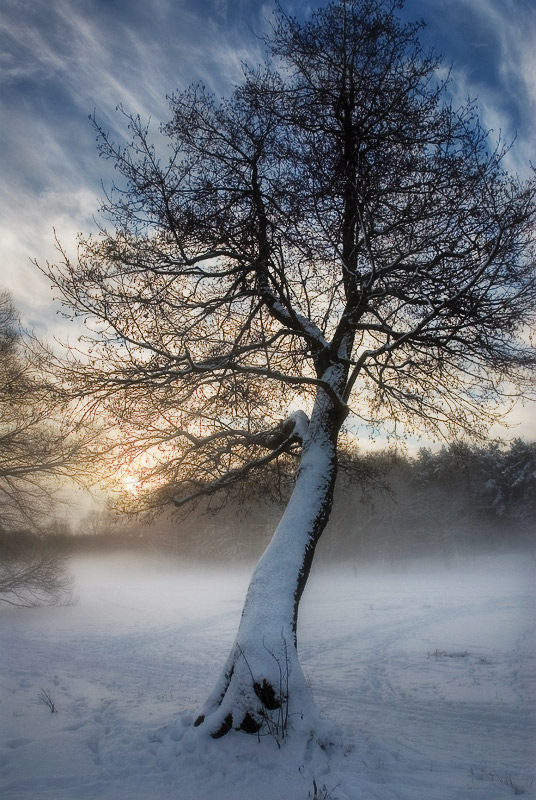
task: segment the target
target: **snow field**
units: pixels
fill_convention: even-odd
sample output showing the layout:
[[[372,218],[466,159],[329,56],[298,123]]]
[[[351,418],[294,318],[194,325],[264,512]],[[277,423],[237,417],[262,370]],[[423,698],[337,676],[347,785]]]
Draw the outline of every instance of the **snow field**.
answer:
[[[73,564],[79,598],[77,605],[32,609],[0,608],[0,797],[4,800],[304,800],[315,795],[319,800],[498,800],[519,794],[536,797],[536,659],[534,563],[519,557],[487,557],[454,566],[411,564],[393,570],[347,565],[314,573],[305,592],[300,613],[299,645],[301,662],[326,725],[322,747],[313,740],[289,739],[279,748],[274,739],[231,733],[216,743],[188,725],[197,707],[205,700],[233,642],[251,571],[247,568],[188,564],[158,555],[118,554],[77,559]],[[39,700],[44,688],[58,706],[55,714]]]

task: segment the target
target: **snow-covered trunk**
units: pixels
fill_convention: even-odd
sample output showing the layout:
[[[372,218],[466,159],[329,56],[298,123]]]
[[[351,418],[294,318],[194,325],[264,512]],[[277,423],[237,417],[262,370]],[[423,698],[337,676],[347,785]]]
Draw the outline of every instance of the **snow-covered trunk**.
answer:
[[[217,739],[232,729],[270,734],[279,742],[290,728],[314,726],[314,705],[298,660],[296,636],[298,605],[310,571],[316,544],[328,520],[332,505],[337,465],[337,438],[344,416],[324,391],[320,390],[304,437],[301,461],[292,495],[271,541],[256,567],[248,591],[237,636],[219,680],[195,720],[195,726],[201,726]]]

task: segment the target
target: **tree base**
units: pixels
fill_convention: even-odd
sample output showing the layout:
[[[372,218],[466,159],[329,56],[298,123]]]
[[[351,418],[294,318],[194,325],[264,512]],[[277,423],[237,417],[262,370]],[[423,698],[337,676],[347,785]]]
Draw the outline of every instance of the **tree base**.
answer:
[[[262,646],[243,648],[239,643],[235,644],[221,677],[207,700],[194,719],[194,727],[207,731],[213,739],[220,739],[232,730],[263,736],[270,736],[279,744],[284,741],[291,729],[298,727],[308,718],[313,725],[317,717],[312,698],[299,662],[293,639],[288,643],[282,633],[269,647],[263,639]]]

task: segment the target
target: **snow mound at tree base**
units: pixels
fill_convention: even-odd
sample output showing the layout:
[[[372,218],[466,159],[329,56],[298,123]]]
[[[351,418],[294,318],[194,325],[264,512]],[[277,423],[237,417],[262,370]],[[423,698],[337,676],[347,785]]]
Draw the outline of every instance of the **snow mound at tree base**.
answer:
[[[313,797],[314,785],[322,786],[330,774],[332,758],[338,761],[351,746],[337,727],[328,721],[320,720],[314,734],[311,729],[290,730],[284,740],[279,742],[272,736],[249,735],[232,730],[223,739],[215,740],[201,727],[193,727],[193,714],[183,714],[172,724],[156,731],[154,737],[158,744],[155,754],[159,767],[170,776],[175,772],[188,777],[188,786],[181,780],[181,797],[220,800],[231,796],[239,800],[251,800],[253,788],[256,800],[271,800],[290,797],[301,786],[297,798]],[[346,794],[338,793],[337,797],[346,800]]]

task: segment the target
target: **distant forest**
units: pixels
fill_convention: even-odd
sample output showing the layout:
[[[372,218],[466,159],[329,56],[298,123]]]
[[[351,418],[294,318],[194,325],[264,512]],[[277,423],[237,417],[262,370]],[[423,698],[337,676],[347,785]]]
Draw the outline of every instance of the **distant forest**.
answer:
[[[342,459],[337,486],[336,500],[328,528],[319,545],[319,560],[395,560],[421,555],[464,557],[480,550],[526,549],[534,553],[536,542],[536,444],[517,439],[507,447],[492,444],[485,446],[456,443],[435,452],[422,448],[415,457],[394,450],[365,454],[347,452]],[[117,514],[110,510],[91,511],[74,530],[59,519],[38,535],[22,530],[0,533],[0,548],[3,552],[36,546],[66,551],[105,549],[125,546],[171,550],[180,555],[222,560],[251,560],[259,556],[271,535],[283,508],[291,481],[273,473],[268,483],[245,485],[240,494],[195,509],[180,519],[163,514],[149,520]]]

